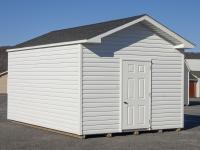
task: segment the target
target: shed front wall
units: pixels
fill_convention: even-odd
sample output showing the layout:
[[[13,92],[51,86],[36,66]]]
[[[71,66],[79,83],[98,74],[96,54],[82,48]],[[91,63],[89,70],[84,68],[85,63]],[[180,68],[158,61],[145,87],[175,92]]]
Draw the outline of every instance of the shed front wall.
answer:
[[[173,45],[168,42],[161,37],[154,33],[149,29],[141,24],[138,24],[116,33],[103,39],[101,44],[83,44],[83,90],[82,88],[83,95],[83,134],[91,134],[104,133],[121,132],[121,97],[120,99],[121,90],[120,59],[131,59],[152,60],[152,97],[151,128],[156,129],[183,128],[183,125],[184,81],[183,72],[184,74],[184,57],[179,51],[173,48]]]
[[[81,112],[80,99],[80,45],[72,45],[70,46],[65,46],[55,47],[36,49],[27,50],[23,51],[9,52],[9,60],[8,69],[9,73],[8,78],[8,119],[22,122],[44,127],[53,129],[77,134],[81,134],[80,117]]]

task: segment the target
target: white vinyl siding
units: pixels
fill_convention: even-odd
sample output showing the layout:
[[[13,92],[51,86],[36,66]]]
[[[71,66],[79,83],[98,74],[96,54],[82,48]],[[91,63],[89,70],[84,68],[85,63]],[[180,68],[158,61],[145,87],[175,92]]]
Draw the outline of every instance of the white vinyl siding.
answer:
[[[81,134],[80,121],[81,115],[80,100],[80,45],[70,45],[68,46],[51,47],[49,48],[34,49],[23,51],[9,52],[8,79],[8,119],[27,123],[35,125],[53,129],[77,134]]]
[[[107,37],[103,39],[101,44],[84,44],[83,47],[83,134],[91,134],[104,133],[121,132],[121,108],[120,104],[121,102],[120,96],[121,86],[120,63],[120,59],[133,59],[152,60],[152,129],[178,128],[183,126],[182,122],[183,112],[182,104],[183,98],[183,65],[182,60],[183,56],[180,52],[173,48],[173,45],[168,42],[161,37],[157,35],[141,24],[136,25],[128,28]]]
[[[186,62],[189,67],[190,71],[200,71],[200,59],[186,59]]]

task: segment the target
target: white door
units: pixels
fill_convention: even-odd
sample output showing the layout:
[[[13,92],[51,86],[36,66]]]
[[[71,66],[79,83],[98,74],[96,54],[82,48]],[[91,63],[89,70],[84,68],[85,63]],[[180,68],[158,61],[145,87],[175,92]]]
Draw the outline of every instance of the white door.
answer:
[[[151,94],[151,64],[150,62],[138,61],[132,61],[127,60],[122,62],[122,128],[123,130],[130,129],[140,129],[149,128],[150,126],[150,114]]]

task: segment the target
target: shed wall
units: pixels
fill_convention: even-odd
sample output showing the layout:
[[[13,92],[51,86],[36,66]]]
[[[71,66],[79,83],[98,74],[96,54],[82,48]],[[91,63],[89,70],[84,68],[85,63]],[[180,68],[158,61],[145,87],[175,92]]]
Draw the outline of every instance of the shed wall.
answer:
[[[8,119],[27,123],[44,127],[53,129],[77,134],[81,134],[80,121],[80,75],[80,45],[70,45],[72,46],[51,47],[49,48],[35,49],[23,51],[9,52],[9,60],[8,69],[9,73],[8,80]]]
[[[120,80],[121,80],[120,73],[120,59],[152,59],[152,129],[162,129],[183,127],[183,98],[184,84],[183,72],[184,74],[183,56],[180,52],[173,48],[173,45],[154,33],[146,27],[140,24],[138,24],[103,39],[102,44],[84,44],[83,49],[83,134],[109,133],[112,132],[121,132],[121,110],[120,87],[121,89]]]

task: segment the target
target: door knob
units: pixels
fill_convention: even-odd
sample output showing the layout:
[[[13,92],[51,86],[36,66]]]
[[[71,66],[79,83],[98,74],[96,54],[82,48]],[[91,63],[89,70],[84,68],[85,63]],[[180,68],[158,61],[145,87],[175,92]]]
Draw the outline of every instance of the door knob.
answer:
[[[124,102],[124,104],[128,104],[128,102]]]

